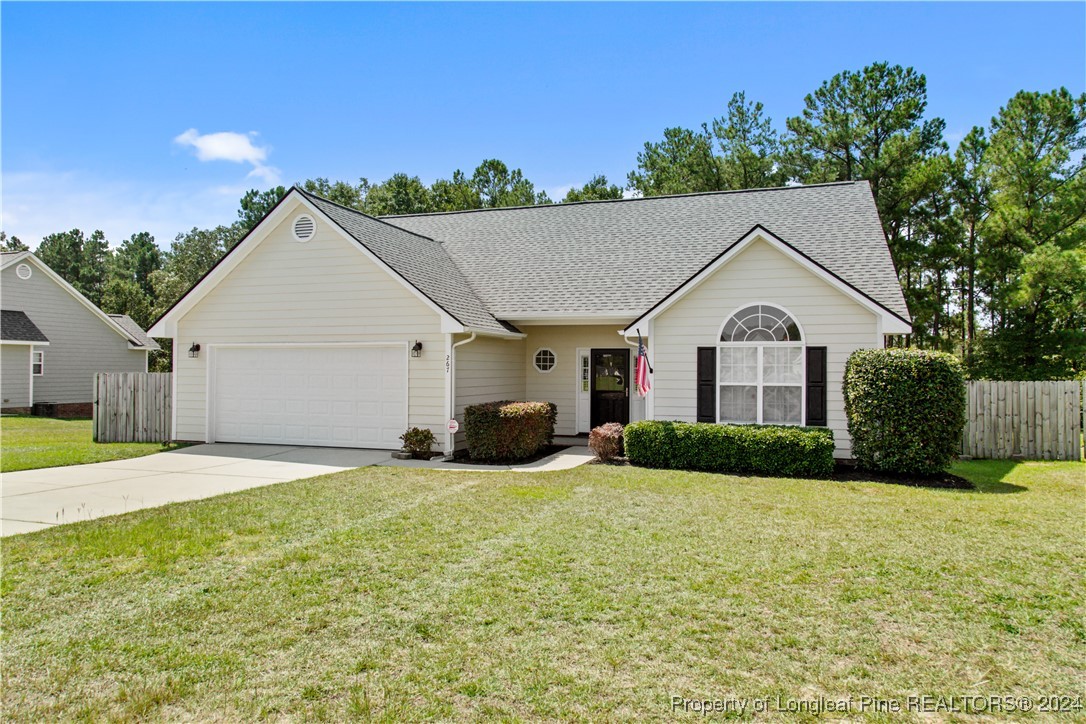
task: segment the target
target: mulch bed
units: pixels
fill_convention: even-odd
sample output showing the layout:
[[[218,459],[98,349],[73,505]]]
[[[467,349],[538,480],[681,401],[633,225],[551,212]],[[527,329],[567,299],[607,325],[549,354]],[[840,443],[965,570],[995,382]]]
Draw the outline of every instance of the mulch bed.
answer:
[[[845,482],[876,482],[919,487],[972,490],[976,487],[969,481],[961,477],[947,473],[934,476],[925,476],[884,473],[860,470],[854,466],[838,463],[830,480]]]
[[[467,451],[461,451],[455,458],[455,463],[460,463],[484,466],[500,466],[519,465],[534,462],[566,449],[571,446],[565,445],[550,445],[543,448],[534,455],[528,458],[514,461],[483,461],[471,459]]]

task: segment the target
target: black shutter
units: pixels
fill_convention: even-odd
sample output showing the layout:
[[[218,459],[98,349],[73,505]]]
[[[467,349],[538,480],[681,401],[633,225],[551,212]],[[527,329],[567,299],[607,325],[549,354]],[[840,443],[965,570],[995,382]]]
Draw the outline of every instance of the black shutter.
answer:
[[[827,398],[827,347],[806,347],[806,426],[827,426],[826,404]]]
[[[697,422],[716,422],[716,347],[698,347],[697,352]]]

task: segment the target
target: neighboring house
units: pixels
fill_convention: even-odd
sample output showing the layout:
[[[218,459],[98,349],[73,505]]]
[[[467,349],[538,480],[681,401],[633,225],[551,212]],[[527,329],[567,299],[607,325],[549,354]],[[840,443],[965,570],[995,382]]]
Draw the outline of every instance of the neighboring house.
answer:
[[[127,315],[107,315],[30,252],[11,252],[0,255],[0,306],[2,310],[0,385],[3,412],[28,412],[35,403],[54,403],[57,416],[88,417],[92,414],[95,372],[146,372],[148,352],[160,347]]]
[[[825,425],[833,429],[840,458],[851,452],[840,387],[845,361],[853,349],[884,346],[884,335],[909,333],[911,323],[869,187],[863,182],[374,218],[293,188],[262,222],[152,327],[151,335],[174,338],[175,439],[393,448],[407,426],[430,427],[447,453],[463,443],[463,432],[448,433],[445,425],[469,404],[500,399],[548,400],[558,404],[558,435],[582,434],[601,422],[658,419]],[[639,330],[655,369],[649,396],[639,398],[631,384]]]

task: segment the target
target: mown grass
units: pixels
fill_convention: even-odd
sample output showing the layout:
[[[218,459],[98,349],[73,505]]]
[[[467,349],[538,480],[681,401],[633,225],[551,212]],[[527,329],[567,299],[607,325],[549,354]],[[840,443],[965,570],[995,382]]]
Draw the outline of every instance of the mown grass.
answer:
[[[62,419],[20,416],[5,416],[0,419],[0,472],[10,472],[22,470],[100,462],[137,457],[159,452],[164,449],[160,443],[95,443],[92,439],[92,421],[82,419]]]
[[[1086,658],[1083,464],[972,462],[953,470],[977,482],[978,491],[935,490],[883,484],[747,478],[602,466],[541,474],[450,472],[368,468],[3,539],[3,716],[13,720],[144,718],[177,720],[488,718],[586,720],[672,717],[671,698],[944,694],[1081,694]]]

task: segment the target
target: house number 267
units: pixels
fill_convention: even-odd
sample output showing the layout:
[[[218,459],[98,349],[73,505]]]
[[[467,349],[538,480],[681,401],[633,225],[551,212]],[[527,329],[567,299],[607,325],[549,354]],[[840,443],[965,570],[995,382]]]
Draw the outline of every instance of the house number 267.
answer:
[[[450,355],[446,355],[445,366],[446,373],[447,375],[450,371],[451,363],[451,357]]]

